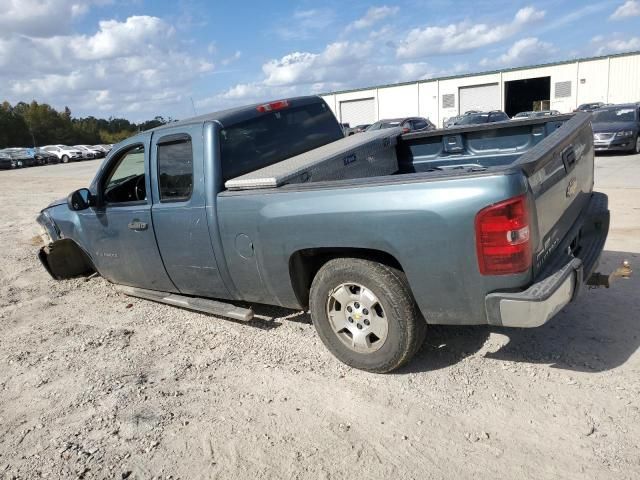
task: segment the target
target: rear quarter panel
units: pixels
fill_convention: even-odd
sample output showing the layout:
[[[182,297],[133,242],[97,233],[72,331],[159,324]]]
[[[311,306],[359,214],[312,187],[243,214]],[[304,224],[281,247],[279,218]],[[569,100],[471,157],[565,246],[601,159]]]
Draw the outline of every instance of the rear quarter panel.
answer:
[[[479,274],[475,252],[474,218],[480,209],[493,203],[525,192],[527,188],[524,176],[519,171],[508,174],[484,174],[444,179],[430,179],[420,174],[398,176],[379,184],[373,179],[354,185],[347,182],[334,182],[328,189],[317,186],[237,193],[225,192],[218,197],[218,218],[225,254],[234,283],[243,299],[264,303],[273,303],[292,308],[300,307],[290,280],[289,260],[296,251],[312,248],[358,248],[382,251],[394,256],[407,275],[414,296],[429,323],[452,324],[485,324],[484,299],[486,294],[497,289],[515,288],[529,281],[530,273],[497,277],[484,277]],[[237,241],[246,237],[253,243],[255,258],[246,258],[240,254]]]

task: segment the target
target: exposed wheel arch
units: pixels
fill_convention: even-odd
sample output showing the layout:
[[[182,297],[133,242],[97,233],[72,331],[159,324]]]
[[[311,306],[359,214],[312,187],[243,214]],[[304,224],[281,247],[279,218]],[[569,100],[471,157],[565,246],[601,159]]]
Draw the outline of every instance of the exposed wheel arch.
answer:
[[[357,258],[375,261],[382,264],[404,271],[398,260],[392,255],[386,252],[380,250],[361,248],[327,247],[321,248],[314,248],[299,250],[293,253],[289,259],[289,272],[291,284],[300,305],[306,309],[309,305],[309,294],[312,282],[315,276],[322,266],[332,259],[339,258]]]
[[[59,280],[89,275],[96,270],[90,258],[76,242],[70,239],[61,239],[41,248],[38,255],[41,262],[45,268],[54,279]]]

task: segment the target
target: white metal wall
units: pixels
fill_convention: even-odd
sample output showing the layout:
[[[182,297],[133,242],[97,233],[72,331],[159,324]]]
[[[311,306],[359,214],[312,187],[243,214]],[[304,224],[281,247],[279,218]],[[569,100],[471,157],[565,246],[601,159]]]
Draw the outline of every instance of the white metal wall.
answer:
[[[398,86],[378,89],[378,111],[379,119],[413,116],[419,115],[419,84],[415,84]]]
[[[437,125],[442,126],[444,120],[465,110],[465,105],[461,105],[461,92],[470,87],[497,83],[500,99],[497,108],[504,109],[504,83],[508,81],[548,76],[551,80],[551,89],[550,108],[564,113],[573,111],[579,104],[598,101],[609,103],[620,103],[640,101],[640,54],[636,54],[570,62],[565,64],[553,65],[500,72],[419,82],[324,95],[325,99],[340,120],[340,102],[367,98],[374,99],[374,121],[383,118],[417,115],[427,117]],[[566,88],[570,81],[570,92],[569,96],[556,96],[556,84],[561,83]],[[442,100],[444,95],[454,95],[454,105],[445,109]]]
[[[501,109],[501,95],[499,82],[491,84],[459,88],[459,113],[461,114],[471,110],[486,111],[497,110]]]
[[[375,98],[367,98],[363,99],[342,101],[340,103],[340,119],[342,123],[349,123],[351,127],[366,124],[370,124],[376,122],[376,117]]]

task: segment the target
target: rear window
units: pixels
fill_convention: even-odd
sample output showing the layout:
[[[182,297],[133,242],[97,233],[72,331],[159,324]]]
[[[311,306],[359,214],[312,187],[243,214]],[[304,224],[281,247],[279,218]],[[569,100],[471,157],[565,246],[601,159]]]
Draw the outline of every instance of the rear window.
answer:
[[[481,114],[475,114],[467,115],[457,122],[456,121],[456,125],[469,125],[474,124],[487,123],[489,118],[489,113],[483,113]]]
[[[260,115],[253,119],[230,126],[220,131],[222,171],[224,181],[228,180],[284,160],[343,138],[344,134],[328,106],[323,101],[297,107],[291,107]]]

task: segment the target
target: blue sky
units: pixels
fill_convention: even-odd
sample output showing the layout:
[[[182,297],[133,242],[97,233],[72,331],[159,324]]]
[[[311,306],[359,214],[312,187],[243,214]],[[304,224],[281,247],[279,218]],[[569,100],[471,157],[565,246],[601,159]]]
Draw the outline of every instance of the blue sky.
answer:
[[[193,114],[192,99],[197,113],[268,99],[531,64],[640,49],[640,0],[575,1],[547,0],[528,1],[478,0],[473,1],[415,0],[376,2],[359,1],[257,1],[227,2],[195,0],[159,1],[141,0],[0,0],[0,92],[10,102],[37,100],[62,108],[67,104],[75,115],[118,116],[139,120],[159,115],[183,118]]]

